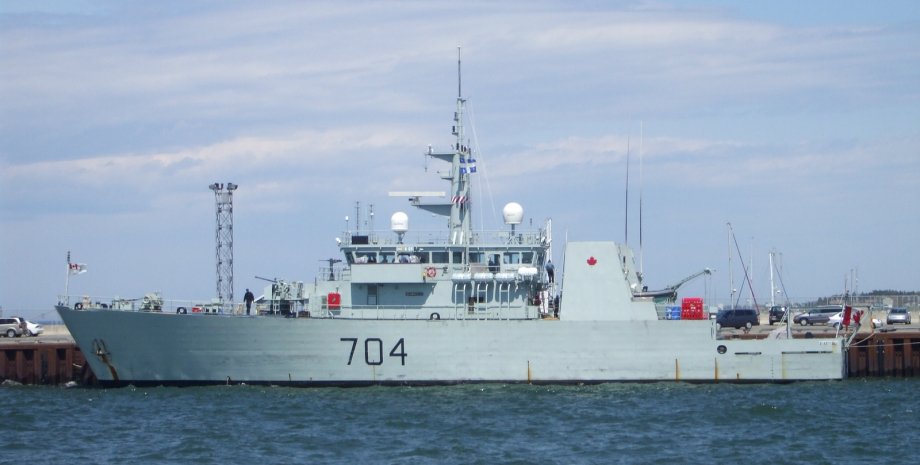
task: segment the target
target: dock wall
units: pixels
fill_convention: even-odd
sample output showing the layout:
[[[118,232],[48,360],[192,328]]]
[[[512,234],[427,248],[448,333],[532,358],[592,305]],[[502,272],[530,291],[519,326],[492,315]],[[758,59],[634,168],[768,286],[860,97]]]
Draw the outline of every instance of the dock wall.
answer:
[[[44,385],[61,385],[73,381],[83,385],[93,385],[96,381],[91,369],[85,362],[85,357],[74,343],[61,342],[63,343],[28,343],[6,344],[0,345],[0,382],[9,380],[23,384]]]
[[[850,377],[909,377],[920,376],[920,332],[914,331],[889,331],[857,336],[850,347],[848,355],[848,371]]]

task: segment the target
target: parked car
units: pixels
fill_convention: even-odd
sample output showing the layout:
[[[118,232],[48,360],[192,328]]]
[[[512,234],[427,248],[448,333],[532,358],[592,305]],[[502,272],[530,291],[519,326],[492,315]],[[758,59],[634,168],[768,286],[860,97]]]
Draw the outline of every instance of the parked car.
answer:
[[[13,317],[9,318],[0,318],[0,334],[10,338],[23,336],[27,328],[25,322],[25,320],[19,317]]]
[[[26,320],[26,329],[25,334],[35,337],[43,333],[44,329],[42,325]]]
[[[716,325],[718,330],[724,327],[743,328],[749,329],[753,326],[759,325],[759,317],[757,311],[753,309],[727,309],[719,312],[716,318]]]
[[[906,308],[891,308],[888,313],[886,321],[889,325],[897,323],[911,324],[911,316],[909,312]]]
[[[778,322],[782,322],[786,316],[788,312],[787,307],[781,306],[772,306],[769,311],[768,316],[768,321],[770,325]]]
[[[842,324],[843,318],[843,312],[839,312],[829,317],[827,324],[833,327],[838,330]]]
[[[843,311],[843,305],[826,305],[813,308],[803,313],[797,315],[793,318],[793,322],[797,324],[805,325],[824,324],[828,322],[830,317],[835,314]]]

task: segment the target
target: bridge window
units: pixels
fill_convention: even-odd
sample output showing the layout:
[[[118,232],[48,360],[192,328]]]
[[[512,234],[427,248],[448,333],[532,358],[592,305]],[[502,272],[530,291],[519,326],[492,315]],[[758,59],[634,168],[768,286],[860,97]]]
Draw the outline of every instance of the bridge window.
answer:
[[[377,257],[376,252],[355,252],[355,258],[354,262],[359,264],[370,263],[377,263]]]

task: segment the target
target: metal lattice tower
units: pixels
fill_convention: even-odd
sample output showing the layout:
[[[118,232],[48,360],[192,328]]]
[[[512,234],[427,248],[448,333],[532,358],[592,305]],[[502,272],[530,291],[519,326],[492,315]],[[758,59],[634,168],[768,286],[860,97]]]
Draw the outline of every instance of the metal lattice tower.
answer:
[[[233,216],[232,198],[233,192],[239,186],[228,182],[225,187],[220,183],[214,183],[208,187],[215,193],[216,207],[216,283],[217,297],[221,304],[233,302],[233,226],[232,222]]]

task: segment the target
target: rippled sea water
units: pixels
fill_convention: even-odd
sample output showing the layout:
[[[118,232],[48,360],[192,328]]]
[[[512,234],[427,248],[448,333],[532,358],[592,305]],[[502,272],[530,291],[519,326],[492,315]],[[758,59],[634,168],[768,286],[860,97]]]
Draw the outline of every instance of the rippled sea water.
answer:
[[[94,389],[27,386],[0,387],[4,412],[0,426],[0,463],[90,463],[195,464],[378,463],[518,463],[522,464],[617,463],[629,464],[816,463],[839,464],[888,463],[915,463],[920,429],[920,381],[913,379],[853,379],[842,382],[798,383],[784,385],[612,384],[581,386],[469,385],[438,387],[305,388],[249,386]]]

